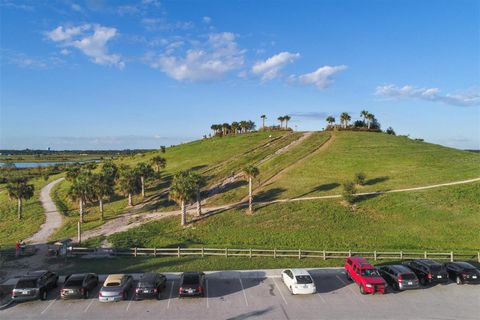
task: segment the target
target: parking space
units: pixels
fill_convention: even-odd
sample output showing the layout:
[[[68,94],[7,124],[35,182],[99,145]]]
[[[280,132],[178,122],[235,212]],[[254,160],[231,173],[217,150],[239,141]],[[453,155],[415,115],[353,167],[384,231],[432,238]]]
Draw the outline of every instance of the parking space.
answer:
[[[141,319],[151,317],[163,319],[329,319],[346,319],[354,317],[377,319],[433,318],[438,319],[478,319],[478,307],[480,303],[480,286],[468,285],[459,286],[452,283],[398,293],[394,292],[383,295],[361,295],[357,286],[347,280],[342,270],[336,269],[317,269],[310,271],[317,288],[317,294],[301,296],[291,295],[279,276],[280,271],[207,273],[205,298],[178,298],[179,279],[177,274],[167,274],[168,280],[160,300],[132,301],[133,293],[131,293],[128,300],[114,303],[99,303],[98,298],[98,287],[92,294],[90,299],[70,300],[64,301],[58,299],[59,289],[52,291],[46,301],[34,301],[14,304],[0,312],[0,319]]]

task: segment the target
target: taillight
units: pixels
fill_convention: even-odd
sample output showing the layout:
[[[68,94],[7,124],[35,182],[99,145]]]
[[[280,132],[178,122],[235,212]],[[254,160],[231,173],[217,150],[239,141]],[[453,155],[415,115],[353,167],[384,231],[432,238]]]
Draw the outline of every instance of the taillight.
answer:
[[[12,290],[12,294],[11,292],[13,298],[15,295],[15,290]]]
[[[99,293],[99,297],[103,297],[103,295],[101,291]]]
[[[203,291],[203,289],[200,285],[198,288],[198,292],[202,293]]]
[[[140,291],[139,287],[138,289],[137,287],[135,290],[136,293],[139,293]]]
[[[403,282],[403,279],[401,273],[398,277],[398,282],[401,283]]]
[[[428,279],[432,279],[432,274],[431,273],[427,273],[429,274],[427,275]]]
[[[84,288],[80,288],[80,293],[83,294],[84,292]]]
[[[182,293],[183,289],[181,286],[179,289],[179,293]]]
[[[155,287],[153,290],[153,293],[157,293],[157,289]]]

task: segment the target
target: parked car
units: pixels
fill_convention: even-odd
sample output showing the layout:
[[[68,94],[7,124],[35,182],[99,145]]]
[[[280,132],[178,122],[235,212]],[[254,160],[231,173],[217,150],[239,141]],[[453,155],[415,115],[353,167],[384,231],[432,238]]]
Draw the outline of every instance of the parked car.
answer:
[[[203,297],[205,289],[205,274],[202,272],[186,272],[181,275],[179,291],[179,297],[194,296],[199,296]]]
[[[135,289],[135,299],[138,300],[155,297],[159,300],[161,297],[161,291],[165,288],[166,284],[166,278],[163,274],[155,273],[145,273],[140,279]]]
[[[57,286],[59,276],[55,273],[47,270],[40,270],[31,272],[26,275],[20,278],[12,291],[12,300],[17,302],[22,301],[33,300],[37,299],[46,300],[49,291]]]
[[[122,300],[126,300],[128,297],[128,293],[131,289],[133,285],[133,280],[132,276],[123,274],[114,274],[108,276],[99,292],[99,301],[104,302],[114,302]]]
[[[384,294],[386,291],[386,282],[381,276],[377,269],[372,265],[367,262],[367,260],[362,257],[347,257],[345,265],[345,269],[347,277],[350,281],[353,281],[359,285],[360,291],[363,294],[371,293],[372,294],[379,293]]]
[[[449,278],[456,282],[459,285],[467,283],[474,284],[480,284],[480,271],[472,265],[466,262],[449,262],[444,264],[448,274]]]
[[[66,277],[64,284],[60,292],[60,297],[63,299],[82,298],[87,299],[90,297],[90,293],[98,286],[98,275],[93,273],[88,273],[84,274],[73,274]]]
[[[288,269],[281,272],[281,276],[283,281],[292,294],[313,294],[317,291],[313,280],[307,270],[301,269]]]
[[[417,277],[413,271],[406,266],[402,265],[387,265],[378,267],[380,274],[385,280],[388,284],[392,286],[396,291],[411,289],[415,289],[419,287],[419,281]]]
[[[406,265],[415,273],[418,278],[421,285],[424,285],[436,283],[444,283],[448,282],[448,275],[446,270],[443,265],[437,262],[433,261],[429,259],[417,259],[415,260],[407,261],[402,264]]]

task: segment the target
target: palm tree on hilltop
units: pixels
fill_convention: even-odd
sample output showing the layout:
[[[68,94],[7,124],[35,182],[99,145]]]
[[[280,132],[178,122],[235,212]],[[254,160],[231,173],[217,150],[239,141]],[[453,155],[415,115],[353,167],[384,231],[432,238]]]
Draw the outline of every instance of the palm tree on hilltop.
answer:
[[[335,118],[332,116],[328,116],[326,119],[326,120],[330,127],[331,126],[335,123]]]
[[[340,116],[341,121],[342,121],[344,129],[345,128],[347,128],[348,124],[348,123],[351,119],[351,117],[347,112],[343,112]]]
[[[267,116],[263,114],[264,115],[261,115],[262,123],[262,127],[264,130],[265,126],[265,121],[267,117],[265,117]]]
[[[291,118],[289,115],[286,115],[282,118],[284,118],[285,124],[285,129],[288,129],[288,121],[292,119]]]

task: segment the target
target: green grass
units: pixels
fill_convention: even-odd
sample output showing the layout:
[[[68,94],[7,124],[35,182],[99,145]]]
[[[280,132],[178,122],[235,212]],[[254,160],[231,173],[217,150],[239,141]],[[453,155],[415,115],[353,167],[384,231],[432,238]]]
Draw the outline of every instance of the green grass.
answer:
[[[17,220],[17,200],[9,200],[5,185],[0,185],[0,246],[10,246],[14,245],[16,241],[27,238],[39,230],[40,226],[45,222],[44,210],[39,200],[40,192],[43,186],[60,177],[60,175],[50,176],[46,182],[43,178],[37,178],[30,181],[34,186],[34,195],[31,199],[24,201],[23,208],[23,216],[22,220]]]
[[[282,198],[287,198],[341,193],[341,183],[347,180],[352,180],[355,173],[361,171],[367,175],[367,185],[359,188],[358,192],[394,189],[427,185],[472,178],[480,177],[480,155],[470,152],[453,149],[437,145],[411,140],[405,137],[397,137],[384,134],[360,132],[336,132],[336,139],[327,150],[310,159],[303,165],[290,171],[279,180],[265,188],[265,193],[272,189],[283,190]]]
[[[58,271],[62,274],[89,272],[94,272],[100,274],[121,273],[162,272],[208,271],[227,270],[277,269],[284,268],[311,268],[341,266],[344,260],[323,260],[319,258],[298,259],[286,258],[279,258],[255,257],[251,258],[243,257],[206,257],[202,258],[196,257],[133,257],[115,257],[113,258],[102,258],[88,259],[76,258],[70,259],[67,268],[60,268]]]
[[[180,246],[250,248],[278,248],[330,250],[410,250],[477,251],[480,246],[480,220],[478,214],[480,210],[480,183],[472,184],[421,191],[417,193],[405,193],[387,194],[368,199],[361,200],[354,209],[343,205],[337,200],[310,201],[262,206],[252,215],[246,215],[243,210],[229,210],[185,228],[179,227],[179,218],[175,217],[149,223],[137,228],[107,237],[117,247],[175,247]]]

